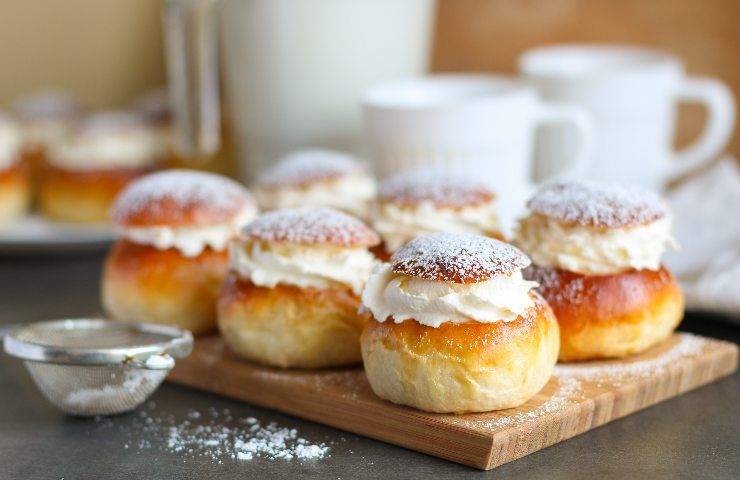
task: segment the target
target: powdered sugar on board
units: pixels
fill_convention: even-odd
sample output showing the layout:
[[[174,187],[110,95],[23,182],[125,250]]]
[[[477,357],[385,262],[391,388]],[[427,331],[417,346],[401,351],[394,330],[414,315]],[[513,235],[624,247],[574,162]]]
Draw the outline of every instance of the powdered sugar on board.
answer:
[[[352,156],[338,151],[315,149],[294,152],[280,159],[277,164],[265,171],[259,178],[260,186],[264,188],[272,188],[284,186],[292,186],[305,185],[310,183],[332,179],[352,173],[359,173],[363,171],[362,165]]]
[[[207,411],[189,410],[183,419],[172,415],[159,416],[154,413],[155,403],[150,402],[148,408],[142,409],[129,421],[125,422],[106,417],[95,417],[95,421],[101,430],[116,429],[127,438],[123,448],[141,451],[153,449],[179,455],[185,458],[207,458],[219,464],[229,461],[248,461],[256,459],[291,461],[308,461],[319,460],[330,456],[331,447],[324,442],[312,442],[299,436],[297,429],[282,427],[274,422],[264,424],[254,417],[235,418],[228,409],[218,410],[210,407]]]
[[[268,242],[293,243],[303,245],[319,245],[324,244],[345,247],[360,247],[376,245],[381,241],[376,233],[358,219],[337,210],[326,208],[305,207],[301,208],[279,210],[263,214],[243,229],[244,235]]]
[[[504,242],[480,235],[461,233],[442,232],[420,236],[405,245],[391,257],[391,264],[394,272],[426,279],[464,283],[485,281],[496,275],[510,274],[528,266],[531,262],[527,256],[516,248]]]
[[[495,195],[488,187],[475,179],[467,176],[446,171],[424,169],[402,173],[384,180],[379,187],[378,197],[380,201],[413,205],[424,202],[430,202],[436,206],[441,207],[460,208],[493,201]]]
[[[668,214],[668,206],[656,193],[637,187],[606,184],[584,181],[569,181],[571,182],[554,183],[541,188],[528,203],[528,207],[533,211],[549,217],[557,218],[567,223],[575,223],[586,226],[607,227],[621,227],[643,225],[664,217]]]

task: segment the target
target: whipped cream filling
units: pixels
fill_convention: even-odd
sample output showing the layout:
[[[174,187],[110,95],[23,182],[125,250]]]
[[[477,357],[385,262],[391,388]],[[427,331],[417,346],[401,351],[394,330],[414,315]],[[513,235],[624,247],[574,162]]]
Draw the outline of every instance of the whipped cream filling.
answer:
[[[175,227],[163,226],[141,227],[122,227],[118,229],[120,235],[130,241],[138,244],[149,245],[161,250],[176,248],[183,256],[191,258],[199,256],[207,247],[216,252],[223,251],[231,240],[237,237],[242,227],[257,216],[256,209],[248,208],[239,214],[231,221],[226,223],[195,227]]]
[[[518,228],[513,243],[525,252],[536,266],[555,268],[587,275],[604,275],[615,274],[634,269],[660,270],[661,256],[669,246],[676,248],[676,243],[671,234],[671,219],[667,217],[642,225],[627,227],[610,228],[585,226],[576,224],[569,224],[554,218],[534,213],[519,222]]]
[[[76,135],[54,144],[49,160],[54,165],[60,168],[79,170],[114,169],[119,168],[140,168],[150,166],[161,160],[166,150],[166,143],[162,136],[149,129],[128,129],[117,132],[104,132]]]
[[[22,138],[20,130],[13,124],[0,117],[0,171],[11,167],[16,164],[19,159],[19,153],[22,143]]]
[[[495,207],[495,201],[456,209],[452,208],[442,208],[435,206],[432,202],[426,201],[414,206],[404,206],[391,203],[382,203],[376,206],[371,214],[373,227],[383,239],[387,251],[393,252],[412,239],[424,234],[443,231],[450,232],[473,233],[486,235],[499,231],[499,222]]]
[[[303,186],[280,186],[268,188],[262,187],[257,188],[256,195],[263,208],[269,210],[302,207],[329,207],[341,210],[361,218],[367,218],[369,206],[376,193],[376,183],[371,177],[363,173],[352,173],[336,178],[316,182]]]
[[[359,295],[376,262],[375,257],[365,248],[341,248],[328,245],[304,245],[281,243],[272,243],[249,240],[244,242],[235,242],[231,248],[231,268],[241,277],[259,286],[271,288],[279,284],[293,285],[302,288],[328,289],[343,286],[351,288],[354,293]]]
[[[529,292],[539,284],[524,280],[520,270],[508,275],[497,276],[483,282],[466,284],[428,280],[393,272],[390,264],[383,264],[376,268],[368,281],[362,295],[363,310],[370,311],[377,321],[384,322],[391,316],[396,324],[411,319],[424,325],[436,328],[445,322],[462,323],[473,321],[484,323],[509,322],[526,313],[535,304]]]

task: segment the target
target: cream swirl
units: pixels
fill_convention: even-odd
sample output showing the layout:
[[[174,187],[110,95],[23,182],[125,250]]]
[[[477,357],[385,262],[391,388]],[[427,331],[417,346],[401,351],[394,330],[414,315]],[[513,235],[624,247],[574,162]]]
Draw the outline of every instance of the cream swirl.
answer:
[[[449,232],[472,233],[488,235],[498,231],[499,223],[494,201],[457,208],[445,208],[436,206],[430,201],[425,201],[412,206],[406,206],[388,202],[382,202],[375,206],[371,214],[373,227],[384,240],[385,248],[390,252],[394,252],[410,240],[424,234],[444,231]]]
[[[428,280],[393,272],[391,264],[383,264],[373,272],[362,295],[363,309],[371,312],[377,321],[384,322],[390,317],[397,323],[412,319],[421,324],[437,328],[444,322],[463,323],[474,321],[484,323],[511,322],[535,305],[529,291],[538,283],[524,280],[519,270],[507,275],[498,275],[486,281],[467,284]]]
[[[190,258],[198,256],[207,248],[217,251],[223,251],[231,240],[237,237],[242,227],[257,216],[256,208],[250,206],[234,217],[232,221],[224,223],[192,227],[153,226],[147,227],[118,227],[119,234],[130,241],[139,244],[150,245],[160,250],[175,248],[184,256]]]
[[[105,113],[92,117],[72,135],[53,145],[49,161],[57,167],[75,170],[88,170],[126,168],[139,168],[151,166],[161,160],[166,150],[166,146],[163,139],[156,130],[145,123],[142,119],[128,113]]]
[[[269,210],[302,207],[329,207],[341,210],[361,218],[367,218],[369,205],[376,192],[376,185],[374,180],[368,175],[363,172],[352,172],[338,177],[316,181],[306,184],[291,185],[261,186],[257,188],[256,193],[259,203],[264,209]]]
[[[537,266],[555,268],[587,275],[604,275],[615,274],[634,269],[660,270],[661,257],[667,247],[677,247],[671,235],[671,218],[666,217],[641,225],[621,227],[606,227],[586,226],[567,222],[537,213],[533,213],[519,222],[513,243],[523,250]]]
[[[375,257],[365,248],[341,248],[329,245],[302,245],[290,243],[273,243],[248,239],[247,241],[233,243],[231,249],[231,268],[241,277],[259,286],[272,288],[279,284],[293,285],[302,288],[328,289],[343,286],[351,288],[356,295],[360,293],[376,262]]]

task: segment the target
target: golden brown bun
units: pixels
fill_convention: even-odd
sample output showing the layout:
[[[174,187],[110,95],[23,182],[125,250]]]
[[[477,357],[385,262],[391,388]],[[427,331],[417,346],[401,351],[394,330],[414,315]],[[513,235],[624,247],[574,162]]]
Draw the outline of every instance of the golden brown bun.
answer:
[[[111,219],[121,227],[147,227],[156,226],[187,227],[218,224],[229,222],[249,209],[256,215],[257,210],[256,201],[248,191],[239,183],[227,177],[217,174],[189,169],[171,169],[155,172],[138,179],[127,186],[115,200],[110,213]]]
[[[216,305],[219,289],[228,268],[228,251],[216,252],[208,248],[195,258],[184,257],[175,249],[159,250],[153,247],[120,240],[113,247],[105,263],[102,281],[102,303],[107,313],[114,318],[124,320],[142,321],[181,326],[198,335],[215,329]]]
[[[526,316],[521,316],[511,322],[478,323],[474,322],[463,324],[444,323],[438,328],[429,327],[412,320],[397,324],[390,319],[383,323],[371,321],[362,334],[362,352],[367,377],[374,392],[381,398],[427,411],[443,413],[482,412],[516,407],[534,396],[549,380],[557,359],[559,343],[558,325],[550,308],[539,295],[533,294],[535,305]]]
[[[29,210],[31,199],[31,190],[29,170],[22,162],[20,162],[4,170],[0,170],[0,224],[7,223],[17,219],[22,216]]]
[[[247,359],[272,366],[283,367],[317,368],[355,364],[361,361],[359,339],[363,328],[369,321],[369,316],[359,314],[360,300],[351,290],[339,288],[323,290],[281,285],[271,288],[261,287],[230,273],[222,289],[218,305],[218,324],[223,337],[237,354]]]
[[[525,276],[540,283],[539,290],[551,306],[558,320],[561,334],[561,348],[559,357],[560,361],[571,361],[620,357],[643,351],[668,337],[680,322],[683,316],[684,301],[680,288],[670,273],[662,267],[659,271],[643,270],[603,276],[586,275],[548,268],[533,267],[525,272]]]
[[[79,171],[64,170],[47,164],[42,172],[38,189],[38,196],[39,208],[44,215],[54,220],[66,222],[102,222],[107,221],[110,207],[114,199],[127,184],[150,171],[149,169],[122,169]]]

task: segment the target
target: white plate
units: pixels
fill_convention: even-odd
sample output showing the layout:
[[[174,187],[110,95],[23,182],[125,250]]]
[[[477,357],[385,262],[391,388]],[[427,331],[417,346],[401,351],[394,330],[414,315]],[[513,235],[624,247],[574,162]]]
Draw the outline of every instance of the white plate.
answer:
[[[36,215],[30,215],[13,223],[0,227],[0,254],[12,253],[53,254],[92,252],[102,251],[108,247],[114,238],[114,234],[112,226],[108,224],[87,225],[67,224],[57,223]]]

